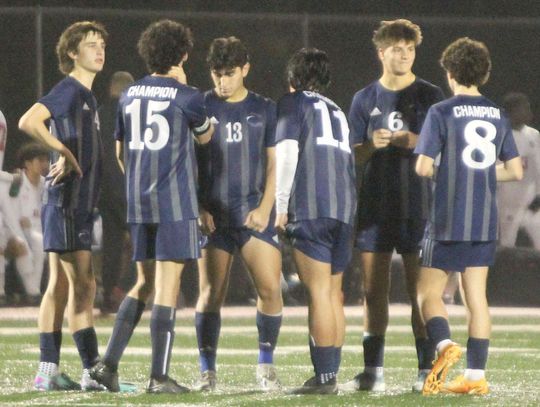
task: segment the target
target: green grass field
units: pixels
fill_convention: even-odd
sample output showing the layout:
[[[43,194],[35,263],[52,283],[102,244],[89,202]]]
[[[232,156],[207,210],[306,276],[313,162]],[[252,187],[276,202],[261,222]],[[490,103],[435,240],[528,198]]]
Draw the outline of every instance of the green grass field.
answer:
[[[34,316],[38,309],[5,309],[0,312],[0,406],[21,405],[77,406],[84,405],[114,406],[119,405],[198,405],[240,406],[244,405],[287,406],[463,406],[473,405],[490,406],[540,406],[540,309],[493,309],[493,331],[488,369],[491,393],[486,397],[441,395],[426,397],[412,393],[410,389],[416,374],[416,359],[412,336],[409,326],[406,306],[392,306],[389,332],[386,340],[385,371],[387,390],[383,395],[363,392],[333,396],[290,396],[283,393],[263,393],[258,391],[255,380],[255,366],[257,355],[257,338],[254,308],[236,308],[224,310],[224,314],[218,359],[218,391],[211,394],[192,393],[179,396],[151,396],[144,393],[150,361],[150,340],[148,330],[148,314],[143,318],[121,363],[120,380],[135,382],[141,390],[137,393],[123,394],[71,392],[37,392],[32,389],[32,382],[38,362],[38,339]],[[276,363],[281,380],[286,388],[300,385],[313,374],[308,352],[305,307],[287,308],[276,356]],[[178,311],[177,331],[170,375],[183,384],[192,384],[198,377],[196,341],[193,325],[193,309]],[[339,380],[344,382],[356,374],[362,362],[360,307],[347,308],[348,331]],[[80,377],[80,364],[71,336],[64,333],[61,368],[74,379]],[[451,320],[454,340],[466,344],[465,320],[462,307],[451,307]],[[96,319],[100,348],[103,354],[111,329],[113,317]],[[450,372],[449,377],[461,371],[465,365],[463,360]]]

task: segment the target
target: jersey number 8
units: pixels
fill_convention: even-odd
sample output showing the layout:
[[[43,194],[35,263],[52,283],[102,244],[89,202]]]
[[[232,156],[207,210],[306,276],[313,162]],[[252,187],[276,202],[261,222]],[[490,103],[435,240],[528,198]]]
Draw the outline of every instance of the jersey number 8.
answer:
[[[464,135],[467,145],[462,153],[463,162],[469,167],[475,169],[484,169],[493,165],[496,161],[496,146],[491,142],[495,139],[497,130],[494,124],[484,120],[472,120],[464,127]],[[478,161],[478,154],[474,154],[475,151],[479,151],[483,156],[482,160]],[[484,130],[485,136],[483,136],[477,131],[480,129]]]

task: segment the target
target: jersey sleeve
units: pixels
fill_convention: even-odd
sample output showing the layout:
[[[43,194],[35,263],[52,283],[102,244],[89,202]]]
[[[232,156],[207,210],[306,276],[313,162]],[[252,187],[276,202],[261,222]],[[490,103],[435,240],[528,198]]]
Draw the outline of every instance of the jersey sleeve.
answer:
[[[272,100],[268,104],[267,111],[265,135],[265,148],[274,147],[276,144],[276,132],[277,112],[276,105]]]
[[[350,134],[351,145],[362,144],[367,141],[367,135],[368,121],[365,116],[364,108],[362,102],[362,95],[359,91],[353,98],[349,112],[349,116]]]
[[[417,145],[414,151],[415,154],[421,154],[435,159],[440,152],[442,148],[443,135],[441,129],[440,117],[436,109],[432,107],[428,111],[426,118],[418,139]]]
[[[504,132],[500,151],[497,157],[502,161],[508,161],[519,156],[517,148],[509,122],[506,119],[503,125],[504,125]]]
[[[45,106],[49,111],[52,117],[60,117],[66,115],[69,111],[72,105],[72,101],[76,91],[74,87],[61,84],[54,87],[49,93],[37,101]]]
[[[278,143],[283,140],[288,139],[299,141],[301,130],[301,123],[299,117],[297,104],[293,94],[289,94],[282,97],[278,103],[277,112],[276,141]]]
[[[207,115],[206,109],[204,101],[204,97],[202,93],[197,90],[189,99],[184,109],[184,111],[189,121],[190,128],[191,128],[196,136],[202,135],[209,129],[210,125],[210,121]]]

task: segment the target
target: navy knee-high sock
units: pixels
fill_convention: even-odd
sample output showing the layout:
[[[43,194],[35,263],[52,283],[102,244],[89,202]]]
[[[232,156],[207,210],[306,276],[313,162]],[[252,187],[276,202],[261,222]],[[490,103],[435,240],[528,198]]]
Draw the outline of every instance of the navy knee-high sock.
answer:
[[[200,371],[204,372],[208,370],[216,371],[216,357],[221,325],[221,317],[219,312],[197,312],[195,316],[195,324],[199,351]]]
[[[259,336],[259,352],[258,363],[265,363],[269,364],[273,363],[273,354],[278,340],[282,319],[282,315],[273,316],[264,314],[257,310],[256,320]]]
[[[175,314],[176,312],[175,308],[158,305],[153,305],[150,324],[150,328],[152,344],[152,356],[151,377],[157,379],[163,379],[168,375],[169,367],[174,339]]]

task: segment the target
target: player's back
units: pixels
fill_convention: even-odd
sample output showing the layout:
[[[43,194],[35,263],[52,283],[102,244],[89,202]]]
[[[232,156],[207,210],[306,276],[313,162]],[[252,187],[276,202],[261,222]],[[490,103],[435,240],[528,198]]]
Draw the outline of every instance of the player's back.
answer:
[[[289,213],[292,221],[322,218],[330,218],[339,220],[352,225],[356,207],[355,177],[354,162],[349,137],[349,129],[346,117],[340,108],[331,100],[315,92],[298,91],[283,96],[278,105],[278,121],[276,133],[277,142],[286,138],[298,140],[299,146],[299,157],[289,205]]]
[[[121,96],[115,136],[117,140],[123,140],[127,184],[128,222],[139,223],[152,223],[169,222],[198,218],[198,210],[195,185],[195,160],[192,128],[206,115],[200,113],[198,109],[202,104],[202,95],[194,88],[181,84],[171,77],[147,76],[129,86]]]
[[[440,135],[440,140],[433,141],[442,145],[434,180],[434,192],[432,212],[430,216],[430,236],[438,240],[479,241],[495,240],[497,227],[496,186],[496,159],[504,160],[514,157],[515,147],[509,122],[498,106],[483,96],[471,96],[459,95],[434,105],[431,109],[423,129],[421,137],[430,132]]]

